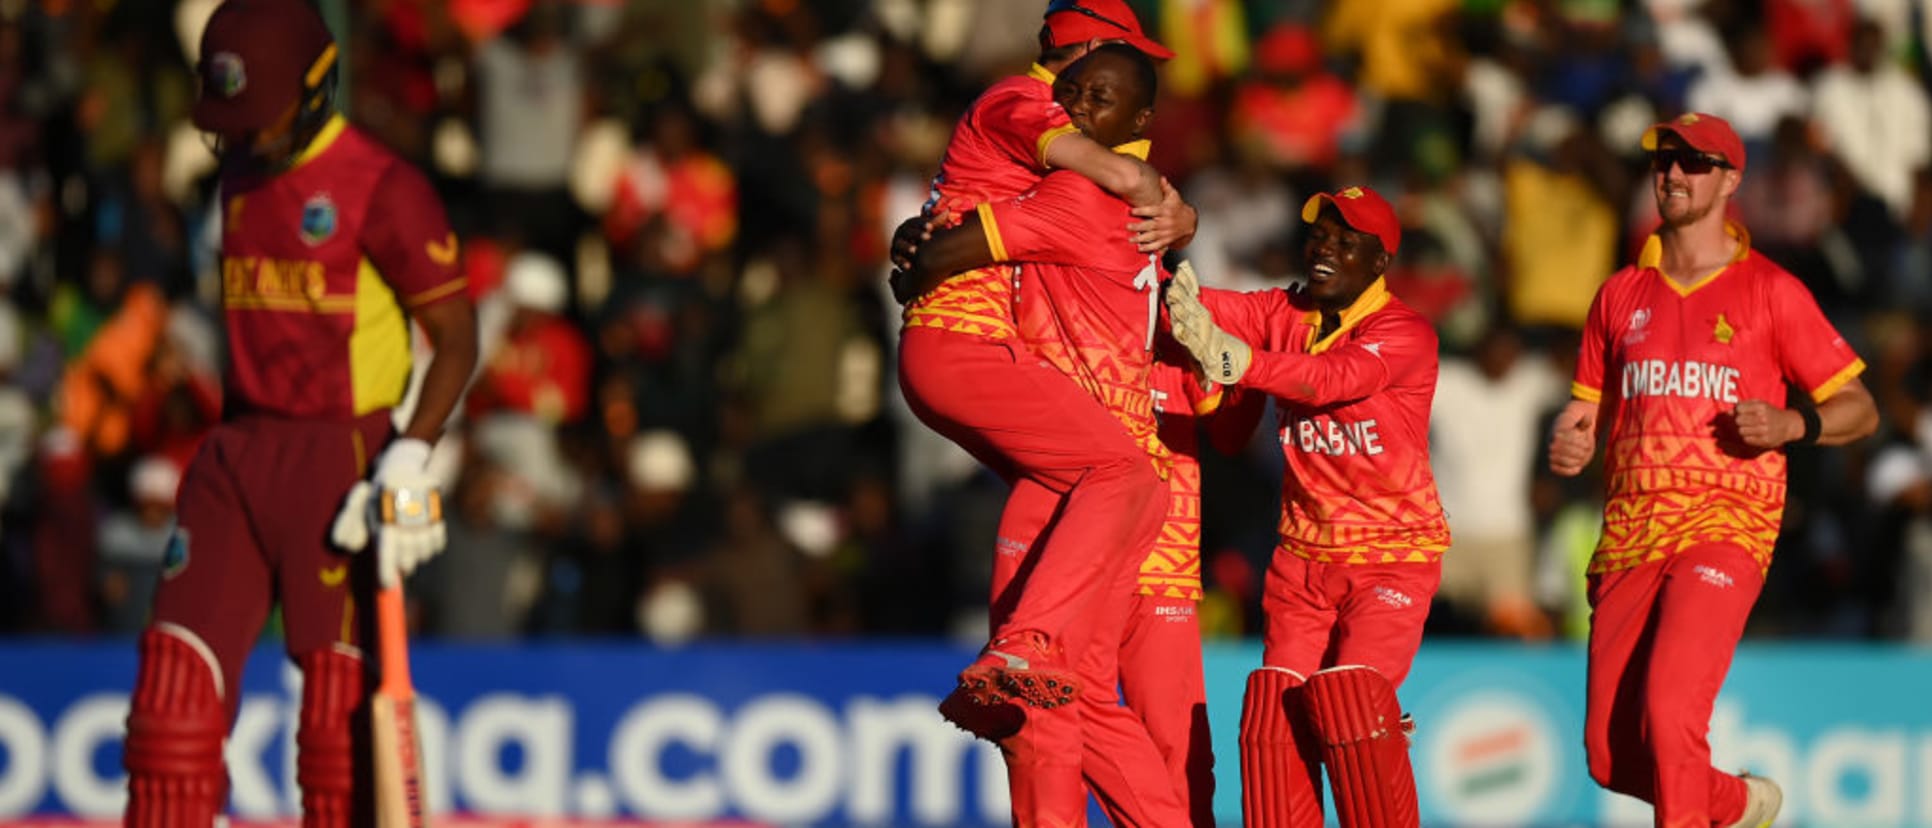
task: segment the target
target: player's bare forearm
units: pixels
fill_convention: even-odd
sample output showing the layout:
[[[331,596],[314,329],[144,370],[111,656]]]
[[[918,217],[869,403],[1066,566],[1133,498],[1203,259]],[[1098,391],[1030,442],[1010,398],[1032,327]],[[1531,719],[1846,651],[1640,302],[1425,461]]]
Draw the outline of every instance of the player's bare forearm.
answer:
[[[931,238],[921,245],[913,255],[910,273],[922,283],[929,281],[935,285],[951,274],[992,264],[996,261],[987,238],[979,214],[968,213],[959,224],[953,227],[933,232]]]
[[[474,305],[466,298],[461,297],[442,301],[416,310],[413,318],[424,330],[435,351],[426,370],[416,409],[401,436],[434,444],[439,437],[446,422],[474,373],[478,359],[478,345]]]
[[[1843,445],[1868,437],[1876,431],[1879,421],[1874,399],[1862,382],[1855,378],[1816,407],[1820,422],[1820,432],[1817,442],[1821,445]]]
[[[1140,159],[1117,153],[1081,134],[1069,134],[1053,140],[1048,146],[1045,159],[1049,167],[1072,171],[1092,181],[1103,189],[1127,201],[1137,207],[1158,205],[1163,199],[1160,175],[1153,167]]]

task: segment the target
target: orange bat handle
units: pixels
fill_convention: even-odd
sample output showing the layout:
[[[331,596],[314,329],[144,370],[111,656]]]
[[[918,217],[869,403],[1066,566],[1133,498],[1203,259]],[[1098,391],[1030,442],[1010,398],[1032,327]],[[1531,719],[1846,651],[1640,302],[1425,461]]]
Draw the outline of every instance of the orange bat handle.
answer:
[[[413,686],[409,668],[406,612],[402,586],[398,585],[379,589],[377,597],[377,628],[381,677],[378,691],[385,695],[400,698],[411,696]]]

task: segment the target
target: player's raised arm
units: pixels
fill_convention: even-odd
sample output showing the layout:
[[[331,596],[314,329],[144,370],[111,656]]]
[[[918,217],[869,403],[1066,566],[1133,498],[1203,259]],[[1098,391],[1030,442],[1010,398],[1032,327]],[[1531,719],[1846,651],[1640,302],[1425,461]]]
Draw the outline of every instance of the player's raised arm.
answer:
[[[1160,173],[1142,159],[1120,154],[1092,139],[1078,133],[1069,133],[1054,139],[1049,145],[1044,157],[1049,167],[1074,172],[1092,181],[1100,187],[1138,207],[1159,207],[1165,198]]]

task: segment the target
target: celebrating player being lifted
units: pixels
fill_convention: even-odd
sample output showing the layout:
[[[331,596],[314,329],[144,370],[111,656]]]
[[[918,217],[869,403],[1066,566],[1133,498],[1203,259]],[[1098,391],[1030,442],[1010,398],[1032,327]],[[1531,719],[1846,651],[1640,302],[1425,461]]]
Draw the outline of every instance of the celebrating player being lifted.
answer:
[[[1192,353],[1208,380],[1270,394],[1280,411],[1279,438],[1286,465],[1278,545],[1266,577],[1263,667],[1250,674],[1240,725],[1244,824],[1254,828],[1314,828],[1323,822],[1318,774],[1325,763],[1343,828],[1410,828],[1418,823],[1416,792],[1407,754],[1407,729],[1395,692],[1410,669],[1440,575],[1440,558],[1450,539],[1428,459],[1428,425],[1437,376],[1437,339],[1430,323],[1391,294],[1382,277],[1400,243],[1400,226],[1390,205],[1369,188],[1352,187],[1308,199],[1301,215],[1310,226],[1304,254],[1310,280],[1305,290],[1244,293],[1200,289],[1190,268],[1181,267],[1166,293],[1175,338]]]
[[[1654,804],[1656,826],[1768,826],[1779,812],[1783,794],[1770,779],[1732,775],[1712,767],[1707,735],[1713,705],[1770,562],[1784,506],[1787,444],[1844,444],[1871,434],[1878,422],[1873,400],[1857,377],[1865,365],[1830,324],[1799,280],[1752,250],[1746,229],[1726,220],[1726,206],[1740,184],[1745,164],[1744,146],[1728,122],[1696,112],[1652,127],[1642,136],[1662,225],[1634,264],[1613,275],[1599,290],[1588,314],[1573,385],[1574,399],[1559,416],[1549,450],[1551,468],[1560,475],[1577,475],[1593,458],[1600,424],[1609,423],[1603,534],[1588,569],[1591,612],[1585,740],[1591,776],[1602,786]],[[1786,409],[1788,382],[1802,390],[1809,404]]]
[[[237,708],[242,667],[273,605],[281,605],[288,655],[304,674],[295,764],[306,826],[341,826],[370,823],[368,729],[352,725],[366,705],[369,598],[378,579],[394,580],[443,547],[443,528],[434,485],[425,468],[431,447],[475,366],[477,346],[472,306],[458,274],[456,241],[433,190],[417,171],[345,122],[331,104],[338,49],[317,13],[303,0],[228,0],[212,14],[201,43],[195,125],[220,137],[223,303],[228,341],[223,417],[187,470],[178,500],[179,518],[149,627],[143,632],[124,754],[130,792],[125,821],[133,826],[205,826],[214,823],[226,800],[223,740]],[[435,349],[413,417],[395,439],[390,418],[410,376],[409,319],[419,322]],[[372,498],[400,522],[376,526],[378,554],[347,558],[328,546],[332,526],[370,520]]]
[[[938,232],[915,250],[898,288],[919,294],[951,273],[997,262],[1022,262],[1015,316],[1024,353],[1047,367],[1039,382],[1074,394],[1106,413],[1077,436],[1062,435],[1053,421],[1066,415],[1021,398],[1000,403],[1032,417],[1018,426],[1039,435],[1058,435],[1053,449],[1071,458],[1125,445],[1136,459],[1134,499],[1102,502],[1137,527],[1124,546],[1061,547],[1067,516],[1056,498],[1011,499],[1000,530],[1014,551],[995,559],[993,621],[996,627],[1012,624],[1029,603],[1053,595],[1052,611],[1072,613],[1060,637],[1082,691],[1071,705],[1044,705],[1025,714],[1023,726],[995,727],[1002,702],[942,708],[963,726],[999,743],[1008,761],[1019,825],[1077,824],[1085,809],[1084,776],[1115,823],[1126,825],[1180,825],[1190,819],[1170,771],[1140,715],[1118,705],[1119,655],[1136,596],[1137,567],[1149,554],[1168,509],[1169,489],[1159,478],[1169,455],[1158,437],[1150,387],[1157,286],[1162,276],[1156,255],[1138,251],[1130,236],[1130,206],[1080,175],[1060,170],[1022,195],[982,204],[956,227]],[[1151,58],[1125,43],[1098,46],[1056,79],[1053,92],[1081,132],[1121,153],[1144,156],[1147,142],[1137,140],[1151,117],[1157,75]],[[1181,732],[1163,740],[1186,750],[1189,710],[1171,718]],[[1167,663],[1167,676],[1184,686],[1184,664]]]

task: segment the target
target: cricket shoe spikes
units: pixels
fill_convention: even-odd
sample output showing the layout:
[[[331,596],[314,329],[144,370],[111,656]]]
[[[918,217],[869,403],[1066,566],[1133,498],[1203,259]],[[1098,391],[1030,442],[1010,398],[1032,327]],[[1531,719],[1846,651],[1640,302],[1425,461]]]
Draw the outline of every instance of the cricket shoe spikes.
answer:
[[[1069,704],[1078,696],[1079,686],[1061,648],[1036,631],[1027,631],[993,640],[974,662],[959,675],[960,689],[974,698],[989,703],[993,694],[1000,694],[1027,705],[1047,709]]]
[[[1022,706],[997,693],[976,697],[961,685],[953,690],[938,706],[938,711],[949,722],[977,738],[996,744],[1017,734],[1025,722],[1025,712]],[[992,699],[989,703],[980,702],[981,697]]]

